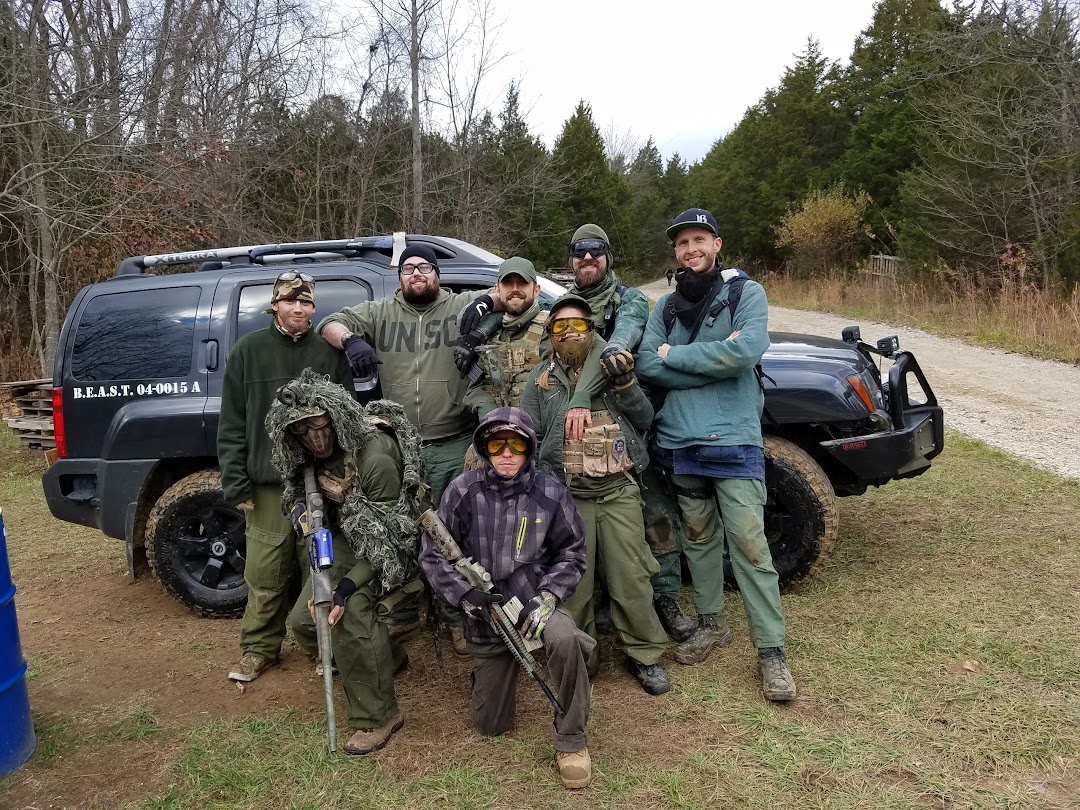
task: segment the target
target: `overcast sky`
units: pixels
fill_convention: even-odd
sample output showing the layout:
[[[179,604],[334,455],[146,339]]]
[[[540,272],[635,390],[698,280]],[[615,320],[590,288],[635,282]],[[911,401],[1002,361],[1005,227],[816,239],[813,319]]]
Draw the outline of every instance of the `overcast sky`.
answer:
[[[657,2],[648,0],[494,0],[503,24],[497,35],[498,49],[509,54],[488,84],[489,106],[498,111],[507,81],[520,78],[522,102],[531,129],[551,145],[581,98],[591,104],[596,125],[605,136],[612,125],[620,136],[629,132],[643,144],[651,134],[665,158],[678,151],[689,163],[702,158],[714,142],[732,128],[767,89],[777,86],[783,72],[805,48],[808,36],[817,40],[827,59],[847,61],[857,35],[871,23],[874,0],[701,0]]]

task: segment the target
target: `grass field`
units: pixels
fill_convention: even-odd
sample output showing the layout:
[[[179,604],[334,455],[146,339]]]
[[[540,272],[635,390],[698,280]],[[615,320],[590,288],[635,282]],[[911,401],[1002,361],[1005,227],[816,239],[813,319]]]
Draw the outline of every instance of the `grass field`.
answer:
[[[415,664],[401,676],[406,728],[372,759],[329,755],[313,680],[294,669],[280,699],[243,714],[225,710],[228,688],[216,663],[233,657],[236,623],[190,619],[153,586],[135,587],[163,640],[145,642],[145,663],[114,698],[104,697],[89,711],[57,685],[96,660],[39,637],[43,605],[54,599],[60,613],[69,594],[89,594],[105,580],[123,577],[122,554],[95,534],[48,518],[33,463],[18,459],[0,474],[0,503],[18,535],[8,550],[26,607],[22,632],[32,671],[30,689],[40,743],[32,762],[0,784],[0,806],[170,808],[762,808],[1077,808],[1080,795],[1080,483],[1060,479],[950,432],[946,450],[926,475],[840,502],[842,544],[814,580],[785,595],[790,659],[801,697],[788,707],[762,701],[739,599],[733,594],[725,607],[737,640],[696,668],[669,663],[676,689],[660,699],[646,696],[611,658],[595,683],[590,747],[597,773],[592,788],[575,794],[561,790],[551,767],[550,718],[540,697],[522,682],[518,728],[506,738],[484,739],[465,727],[463,666],[440,679],[421,638],[410,643]],[[202,706],[187,712],[164,708],[169,690],[139,691],[147,682],[164,681],[174,690],[198,689],[203,680],[213,686]],[[197,661],[214,658],[202,676],[174,677],[175,663],[158,662],[156,650]],[[88,617],[80,632],[98,634],[90,603],[64,615]],[[104,784],[127,779],[121,793],[102,794]],[[122,626],[109,643],[125,644]]]

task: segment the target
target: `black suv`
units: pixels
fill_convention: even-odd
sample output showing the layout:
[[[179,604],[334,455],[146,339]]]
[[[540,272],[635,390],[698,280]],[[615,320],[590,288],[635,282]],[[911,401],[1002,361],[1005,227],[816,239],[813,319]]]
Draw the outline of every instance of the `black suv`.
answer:
[[[315,322],[342,307],[391,295],[400,287],[392,258],[408,244],[428,244],[439,256],[441,285],[456,290],[491,287],[501,258],[456,239],[399,234],[359,239],[241,247],[125,259],[110,280],[83,288],[72,302],[60,335],[54,369],[53,416],[58,458],[42,476],[46,498],[54,517],[95,528],[125,542],[129,572],[135,578],[147,562],[171,594],[196,611],[213,616],[238,615],[245,601],[243,517],[223,500],[215,453],[224,362],[237,338],[264,325],[273,281],[283,266],[301,266],[317,278]],[[769,496],[765,526],[784,585],[802,579],[832,549],[838,534],[835,495],[859,494],[869,486],[922,473],[942,448],[942,413],[914,358],[887,340],[872,348],[851,332],[845,341],[776,333],[763,362],[766,403],[765,429]],[[872,356],[874,351],[895,360],[884,385]],[[544,299],[552,300],[563,288],[541,278]],[[917,378],[924,402],[909,400],[908,379]],[[167,272],[185,265],[196,272]]]

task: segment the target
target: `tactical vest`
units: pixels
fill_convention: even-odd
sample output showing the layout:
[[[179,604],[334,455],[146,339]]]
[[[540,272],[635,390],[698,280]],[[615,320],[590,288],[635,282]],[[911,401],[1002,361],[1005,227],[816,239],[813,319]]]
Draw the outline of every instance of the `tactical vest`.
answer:
[[[563,470],[569,475],[601,478],[620,473],[627,473],[635,467],[621,428],[610,412],[606,410],[591,411],[592,426],[585,429],[583,440],[565,439],[563,451]]]
[[[484,366],[486,373],[483,388],[491,396],[498,406],[520,407],[526,380],[531,372],[540,362],[540,345],[549,315],[548,310],[541,310],[536,315],[524,333],[512,340],[505,342],[496,342],[497,350],[483,353]],[[501,379],[502,396],[501,398],[492,379]],[[490,362],[497,362],[498,368],[493,375]]]

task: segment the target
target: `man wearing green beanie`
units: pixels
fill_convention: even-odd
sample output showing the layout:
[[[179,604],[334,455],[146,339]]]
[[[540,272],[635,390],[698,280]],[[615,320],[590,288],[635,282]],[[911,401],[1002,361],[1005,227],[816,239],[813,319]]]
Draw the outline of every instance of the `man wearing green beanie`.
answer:
[[[591,367],[583,368],[566,414],[566,435],[579,441],[586,427],[591,427],[590,402],[602,394],[611,378],[618,377],[627,366],[633,371],[634,358],[649,316],[648,298],[638,290],[626,286],[612,270],[612,253],[607,233],[598,224],[586,223],[575,231],[569,245],[568,262],[576,280],[569,291],[583,297],[592,308],[595,330],[608,343],[600,358],[600,368]],[[673,498],[663,490],[652,464],[642,470],[641,484],[647,541],[661,569],[653,577],[654,603],[662,624],[675,641],[683,642],[694,632],[697,624],[682,612],[677,601],[677,595],[682,583],[680,553],[684,531]]]

